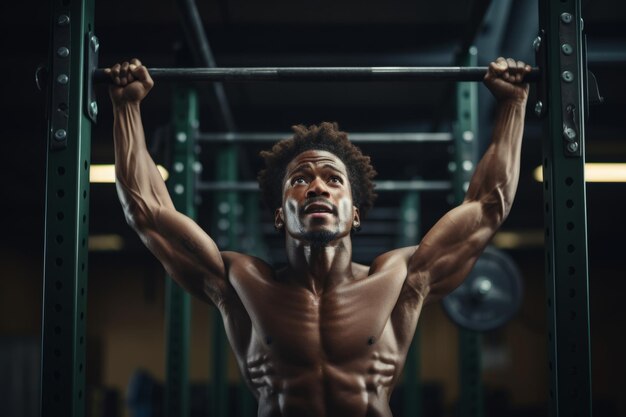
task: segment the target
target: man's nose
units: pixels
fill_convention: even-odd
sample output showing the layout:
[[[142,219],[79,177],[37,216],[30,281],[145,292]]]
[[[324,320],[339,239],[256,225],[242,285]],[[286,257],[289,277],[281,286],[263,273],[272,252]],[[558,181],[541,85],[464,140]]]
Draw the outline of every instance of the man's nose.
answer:
[[[330,196],[328,189],[324,181],[320,178],[316,178],[310,182],[309,187],[307,191],[307,197],[323,196],[328,197]]]

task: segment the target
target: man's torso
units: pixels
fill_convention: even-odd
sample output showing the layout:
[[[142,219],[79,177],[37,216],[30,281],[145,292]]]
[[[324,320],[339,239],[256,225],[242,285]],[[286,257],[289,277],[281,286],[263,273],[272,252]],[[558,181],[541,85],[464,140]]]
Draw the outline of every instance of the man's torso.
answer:
[[[405,285],[407,270],[401,249],[395,256],[386,256],[382,262],[375,262],[370,270],[354,265],[355,275],[317,295],[301,285],[285,271],[276,273],[263,262],[249,258],[229,264],[228,276],[235,293],[233,299],[217,304],[221,311],[227,332],[244,378],[259,400],[259,416],[391,416],[388,403],[393,388],[401,372],[424,299]]]

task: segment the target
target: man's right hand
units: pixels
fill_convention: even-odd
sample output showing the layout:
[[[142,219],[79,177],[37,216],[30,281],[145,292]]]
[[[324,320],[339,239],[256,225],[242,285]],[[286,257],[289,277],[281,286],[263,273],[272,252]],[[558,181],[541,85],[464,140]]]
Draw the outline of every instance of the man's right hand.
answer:
[[[489,64],[488,70],[484,78],[484,83],[499,102],[510,100],[516,101],[525,104],[527,100],[529,91],[529,85],[523,78],[531,72],[531,67],[524,62],[515,60],[511,58],[506,59],[501,56]]]
[[[138,59],[133,59],[129,62],[125,62],[116,64],[110,68],[105,68],[105,73],[110,75],[112,83],[109,87],[109,94],[114,106],[120,106],[129,103],[139,103],[146,96],[153,86],[154,82],[151,77],[146,67],[142,65]]]

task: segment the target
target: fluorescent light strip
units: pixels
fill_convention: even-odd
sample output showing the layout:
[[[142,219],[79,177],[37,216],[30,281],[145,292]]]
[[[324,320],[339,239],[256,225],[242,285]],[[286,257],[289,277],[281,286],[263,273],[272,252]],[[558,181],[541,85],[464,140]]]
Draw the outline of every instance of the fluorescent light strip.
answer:
[[[585,178],[586,182],[626,182],[626,163],[585,163]],[[543,181],[543,177],[542,166],[538,166],[533,172],[533,176],[536,181],[541,182]]]
[[[543,247],[544,243],[544,231],[541,229],[532,229],[530,230],[502,231],[498,231],[493,237],[492,242],[496,247],[503,249],[509,249],[532,248]]]
[[[88,239],[88,249],[91,251],[121,251],[124,247],[124,240],[122,236],[114,234],[108,234],[104,235],[90,235]]]
[[[90,183],[115,183],[115,166],[112,164],[94,164],[90,166]],[[167,180],[169,176],[169,172],[161,165],[157,165],[157,168],[162,176],[163,180]]]

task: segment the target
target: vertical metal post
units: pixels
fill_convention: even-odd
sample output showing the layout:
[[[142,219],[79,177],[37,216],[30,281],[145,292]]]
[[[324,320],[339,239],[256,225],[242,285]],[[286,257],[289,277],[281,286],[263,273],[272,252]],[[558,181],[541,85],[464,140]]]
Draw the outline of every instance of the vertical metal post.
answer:
[[[169,417],[187,417],[190,411],[189,371],[190,327],[191,315],[190,294],[185,291],[170,277],[166,277],[166,362],[165,415]],[[174,134],[172,150],[173,154],[171,169],[171,175],[168,182],[168,188],[175,207],[178,211],[193,219],[197,216],[194,203],[194,187],[195,181],[194,166],[196,162],[194,137],[198,126],[198,108],[197,97],[194,90],[179,87],[174,89],[173,110],[173,126]]]
[[[260,202],[260,193],[254,192],[248,192],[243,195],[244,203],[245,240],[242,244],[241,250],[250,255],[258,257],[270,263],[269,251],[266,244],[263,239],[263,234],[260,227],[261,223],[261,216],[259,208]]]
[[[584,144],[586,104],[584,97],[586,75],[583,54],[583,38],[580,0],[540,0],[539,23],[545,34],[544,47],[545,58],[544,81],[549,101],[542,105],[548,109],[544,120],[543,163],[546,253],[546,281],[549,367],[551,387],[549,394],[549,407],[551,416],[592,416],[591,375],[586,214],[586,191],[584,178],[585,150]]]
[[[460,388],[459,411],[459,417],[479,417],[484,415],[484,404],[483,389],[481,375],[481,337],[480,333],[459,327],[459,358],[460,374],[459,378]]]
[[[84,61],[85,47],[89,45],[87,34],[93,27],[94,0],[73,1],[52,0],[51,44],[49,61],[50,79],[48,90],[48,125],[46,195],[42,335],[41,417],[79,417],[85,414],[85,325],[87,279],[90,143],[91,137],[91,122],[84,112]]]
[[[177,0],[176,3],[182,19],[181,25],[186,36],[188,45],[196,64],[201,67],[209,68],[213,68],[217,66],[208,39],[204,30],[203,24],[195,0]],[[231,131],[235,131],[235,124],[230,105],[223,86],[222,82],[212,82],[209,87],[212,91],[217,101],[217,111],[219,115],[219,120],[224,130]]]
[[[407,355],[404,371],[403,402],[403,411],[402,415],[406,417],[416,417],[421,414],[422,406],[422,390],[420,378],[420,332],[417,328]],[[401,209],[401,217],[399,239],[399,246],[403,247],[417,245],[421,236],[420,229],[421,218],[420,215],[420,193],[416,191],[412,191],[407,193],[402,202]]]
[[[454,131],[454,141],[453,184],[454,204],[461,204],[464,198],[478,158],[478,83],[457,83],[457,121]],[[459,417],[481,417],[484,413],[484,403],[481,373],[481,335],[477,332],[472,331],[459,327],[459,382],[460,386]],[[477,64],[477,49],[471,46],[462,65],[473,66]]]
[[[474,82],[458,82],[456,92],[456,107],[457,117],[453,133],[454,145],[452,162],[450,166],[452,172],[453,190],[453,204],[457,205],[462,203],[478,158],[478,84]],[[471,47],[467,52],[467,56],[460,64],[467,66],[475,66],[477,62],[477,51],[475,47]]]
[[[228,345],[222,319],[219,310],[215,309],[213,313],[213,331],[212,335],[213,357],[213,380],[211,392],[211,415],[215,417],[229,417],[229,387],[227,375]],[[214,215],[215,223],[215,230],[213,234],[216,238],[216,243],[221,250],[237,250],[237,216],[240,209],[238,192],[232,191],[220,191],[215,194],[215,203],[216,211]],[[237,145],[229,144],[216,149],[215,155],[216,171],[216,180],[221,181],[236,181],[238,176],[237,163],[238,158]]]
[[[269,262],[269,253],[264,241],[260,227],[261,221],[259,210],[259,202],[260,194],[255,192],[249,192],[242,195],[244,202],[243,221],[245,225],[245,234],[238,250],[242,250],[249,255],[258,257]],[[252,417],[257,415],[258,406],[256,401],[245,381],[241,380],[239,387],[239,396],[238,403],[240,407],[239,417]]]

